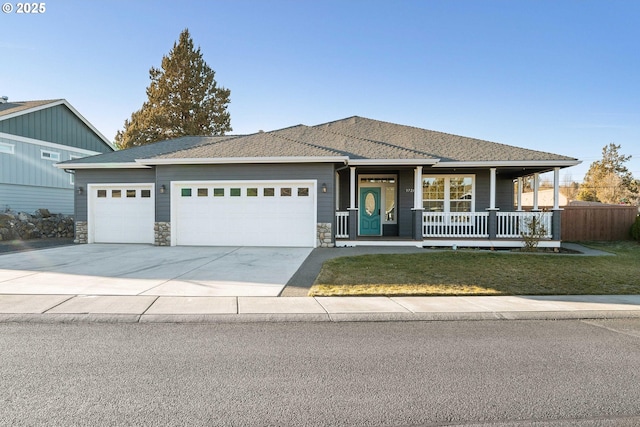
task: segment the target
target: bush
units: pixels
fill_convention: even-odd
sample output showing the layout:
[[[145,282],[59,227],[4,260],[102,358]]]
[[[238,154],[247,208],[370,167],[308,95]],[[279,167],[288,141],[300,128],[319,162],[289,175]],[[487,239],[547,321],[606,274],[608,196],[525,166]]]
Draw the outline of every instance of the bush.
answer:
[[[635,222],[632,224],[630,232],[631,232],[631,237],[635,240],[640,242],[640,214],[638,217],[637,215]]]

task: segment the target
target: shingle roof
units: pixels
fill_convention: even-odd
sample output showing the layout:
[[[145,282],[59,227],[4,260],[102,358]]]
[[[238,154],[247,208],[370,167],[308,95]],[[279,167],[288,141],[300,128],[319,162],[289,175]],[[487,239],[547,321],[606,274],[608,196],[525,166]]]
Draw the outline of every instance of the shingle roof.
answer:
[[[401,125],[354,116],[344,119],[315,126],[316,128],[342,135],[348,135],[374,142],[382,142],[399,146],[418,152],[427,157],[439,158],[441,162],[452,161],[487,161],[572,160],[576,159],[565,156],[522,148],[483,140],[444,133],[409,126]]]
[[[577,161],[574,158],[487,141],[354,116],[349,118],[314,126],[299,125],[283,129],[240,136],[185,137],[120,151],[65,162],[61,164],[114,163],[127,163],[142,159],[152,164],[154,159],[164,162],[178,159],[203,160],[233,158],[330,157],[347,157],[351,160],[422,160],[441,163],[459,162],[560,161]]]
[[[44,105],[58,102],[63,100],[59,99],[49,100],[25,101],[11,102],[0,103],[0,120],[2,120],[2,117],[11,114],[17,113],[26,110]]]

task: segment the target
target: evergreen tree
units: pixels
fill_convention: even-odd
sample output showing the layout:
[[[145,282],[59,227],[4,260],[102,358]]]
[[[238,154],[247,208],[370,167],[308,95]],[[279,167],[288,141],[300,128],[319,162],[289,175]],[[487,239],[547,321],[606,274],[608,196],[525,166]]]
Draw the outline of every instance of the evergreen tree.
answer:
[[[137,146],[188,135],[206,136],[213,135],[222,135],[231,130],[229,113],[226,108],[230,102],[230,90],[217,85],[214,72],[204,60],[199,47],[195,49],[189,30],[183,30],[167,56],[163,56],[160,70],[154,67],[150,69],[151,84],[146,90],[148,98],[140,110],[134,112],[125,122],[123,131],[118,131],[114,143],[121,149]]]
[[[631,157],[619,154],[619,150],[622,146],[611,143],[603,148],[602,153],[602,159],[592,163],[585,176],[579,192],[577,198],[584,201],[596,201],[604,203],[630,203],[636,200],[638,193],[638,182],[624,165]]]

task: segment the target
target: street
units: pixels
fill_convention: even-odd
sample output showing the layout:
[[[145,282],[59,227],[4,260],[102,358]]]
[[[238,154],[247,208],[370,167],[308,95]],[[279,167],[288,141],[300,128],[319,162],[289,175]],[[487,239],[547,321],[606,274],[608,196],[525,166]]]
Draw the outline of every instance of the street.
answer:
[[[640,425],[640,319],[621,319],[613,320],[326,323],[149,324],[0,324],[0,425],[156,425],[532,425]]]

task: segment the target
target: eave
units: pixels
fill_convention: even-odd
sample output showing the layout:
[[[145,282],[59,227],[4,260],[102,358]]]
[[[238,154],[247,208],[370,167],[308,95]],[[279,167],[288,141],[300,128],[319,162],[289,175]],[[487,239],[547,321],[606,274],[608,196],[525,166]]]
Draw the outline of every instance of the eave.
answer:
[[[517,161],[461,161],[439,162],[432,167],[437,168],[480,168],[503,167],[542,167],[569,167],[577,165],[583,162],[576,160],[555,160],[533,161],[515,160]]]
[[[112,163],[72,163],[70,164],[62,162],[64,163],[55,163],[54,166],[60,169],[68,170],[89,169],[149,169],[152,167],[146,165],[135,163],[130,162]]]
[[[347,156],[317,156],[313,157],[295,156],[290,157],[238,157],[216,158],[180,158],[158,159],[136,159],[136,163],[142,165],[176,165],[199,164],[263,164],[286,163],[342,163],[346,164],[349,160]]]

